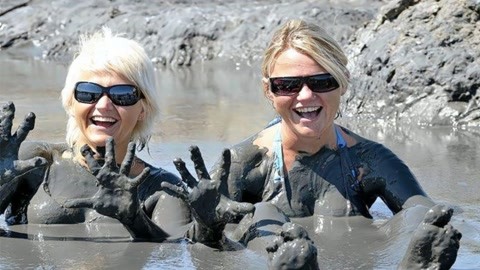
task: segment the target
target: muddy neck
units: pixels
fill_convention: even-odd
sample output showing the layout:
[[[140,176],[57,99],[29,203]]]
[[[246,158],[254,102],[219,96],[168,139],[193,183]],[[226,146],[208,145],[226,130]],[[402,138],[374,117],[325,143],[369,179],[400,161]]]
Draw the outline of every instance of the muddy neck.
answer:
[[[291,169],[299,153],[306,153],[310,155],[317,153],[321,149],[325,147],[332,149],[336,149],[337,145],[335,130],[335,126],[333,124],[324,132],[317,137],[310,137],[300,136],[296,133],[293,132],[280,122],[281,140],[281,146],[283,155],[283,159],[284,165],[287,171]]]
[[[337,142],[335,132],[335,125],[333,124],[329,127],[317,137],[312,137],[300,136],[281,123],[280,123],[282,146],[283,152],[301,153],[305,153],[312,154],[316,153],[321,149],[325,147],[332,149],[336,149]]]

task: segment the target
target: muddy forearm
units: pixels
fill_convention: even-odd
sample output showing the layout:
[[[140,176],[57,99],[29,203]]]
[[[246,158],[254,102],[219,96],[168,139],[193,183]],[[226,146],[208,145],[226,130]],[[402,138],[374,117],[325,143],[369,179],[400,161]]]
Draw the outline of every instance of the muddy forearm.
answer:
[[[371,193],[381,197],[385,203],[394,214],[404,209],[408,200],[413,197],[421,197],[428,198],[428,196],[423,190],[416,178],[407,165],[388,149],[381,145],[377,144],[373,144],[370,150],[363,153],[361,157],[362,161],[369,165],[368,172],[364,180],[364,189],[367,193]],[[427,206],[431,206],[429,203]]]
[[[186,233],[186,237],[194,242],[198,242],[206,245],[211,247],[220,248],[225,241],[224,229],[221,225],[217,228],[211,228],[195,221],[194,221],[192,225]]]
[[[134,219],[127,222],[122,222],[125,227],[131,235],[135,240],[152,241],[156,241],[161,242],[166,240],[170,236],[166,232],[156,225],[147,215],[143,209],[139,209],[137,215],[135,215]]]
[[[18,177],[3,185],[0,185],[0,214],[5,214],[5,219],[9,219],[12,224],[25,223],[26,219],[26,210],[31,199],[37,191],[43,179],[44,172],[44,167],[39,167],[25,175]],[[10,209],[9,214],[5,213],[5,209],[10,205]]]

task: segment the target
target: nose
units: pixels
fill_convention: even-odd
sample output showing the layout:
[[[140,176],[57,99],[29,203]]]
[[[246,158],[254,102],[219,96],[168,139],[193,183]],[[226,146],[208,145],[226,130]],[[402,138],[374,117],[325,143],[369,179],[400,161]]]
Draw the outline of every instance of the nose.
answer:
[[[110,108],[114,105],[113,104],[109,97],[104,93],[96,103],[96,107],[99,108]]]
[[[297,99],[301,99],[299,100],[305,99],[309,99],[315,96],[315,93],[308,87],[306,83],[304,83],[300,91],[297,96]]]

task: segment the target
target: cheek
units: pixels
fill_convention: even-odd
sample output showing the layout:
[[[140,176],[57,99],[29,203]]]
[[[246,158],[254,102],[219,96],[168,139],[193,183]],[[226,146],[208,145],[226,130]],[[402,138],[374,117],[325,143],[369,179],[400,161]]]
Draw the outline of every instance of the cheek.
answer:
[[[329,107],[335,108],[335,109],[339,107],[341,95],[342,93],[339,91],[336,91],[328,93],[328,95],[325,95],[325,103],[328,104]]]
[[[133,128],[137,124],[139,116],[138,114],[127,114],[126,118],[124,118],[129,125]]]
[[[72,108],[71,112],[74,116],[77,122],[80,123],[86,121],[91,106],[87,104],[83,104],[75,103]]]
[[[340,99],[340,98],[335,96],[335,97],[330,98],[330,101],[329,99],[328,104],[331,104],[329,105],[335,108],[338,108],[339,107]]]
[[[139,119],[142,110],[141,106],[140,108],[131,108],[132,110],[126,109],[128,110],[122,109],[124,108],[119,108],[118,111],[121,116],[122,119],[130,125],[132,126],[132,128],[135,126]]]
[[[292,98],[286,97],[275,97],[271,100],[273,101],[273,105],[276,111],[290,110],[289,109],[291,104],[293,100]]]

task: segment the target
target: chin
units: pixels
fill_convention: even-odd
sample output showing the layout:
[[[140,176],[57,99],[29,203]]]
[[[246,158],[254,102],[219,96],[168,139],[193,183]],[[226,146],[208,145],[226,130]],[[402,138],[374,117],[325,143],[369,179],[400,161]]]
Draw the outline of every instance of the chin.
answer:
[[[109,138],[111,138],[111,136],[103,135],[101,136],[95,136],[91,138],[90,137],[90,142],[96,146],[105,146],[106,144],[106,140]]]
[[[303,128],[299,130],[298,129],[298,134],[303,137],[319,137],[321,133],[317,130],[315,130]]]
[[[323,132],[323,128],[317,127],[313,128],[311,127],[307,127],[303,126],[298,129],[298,134],[299,134],[303,137],[317,138],[320,137]]]

